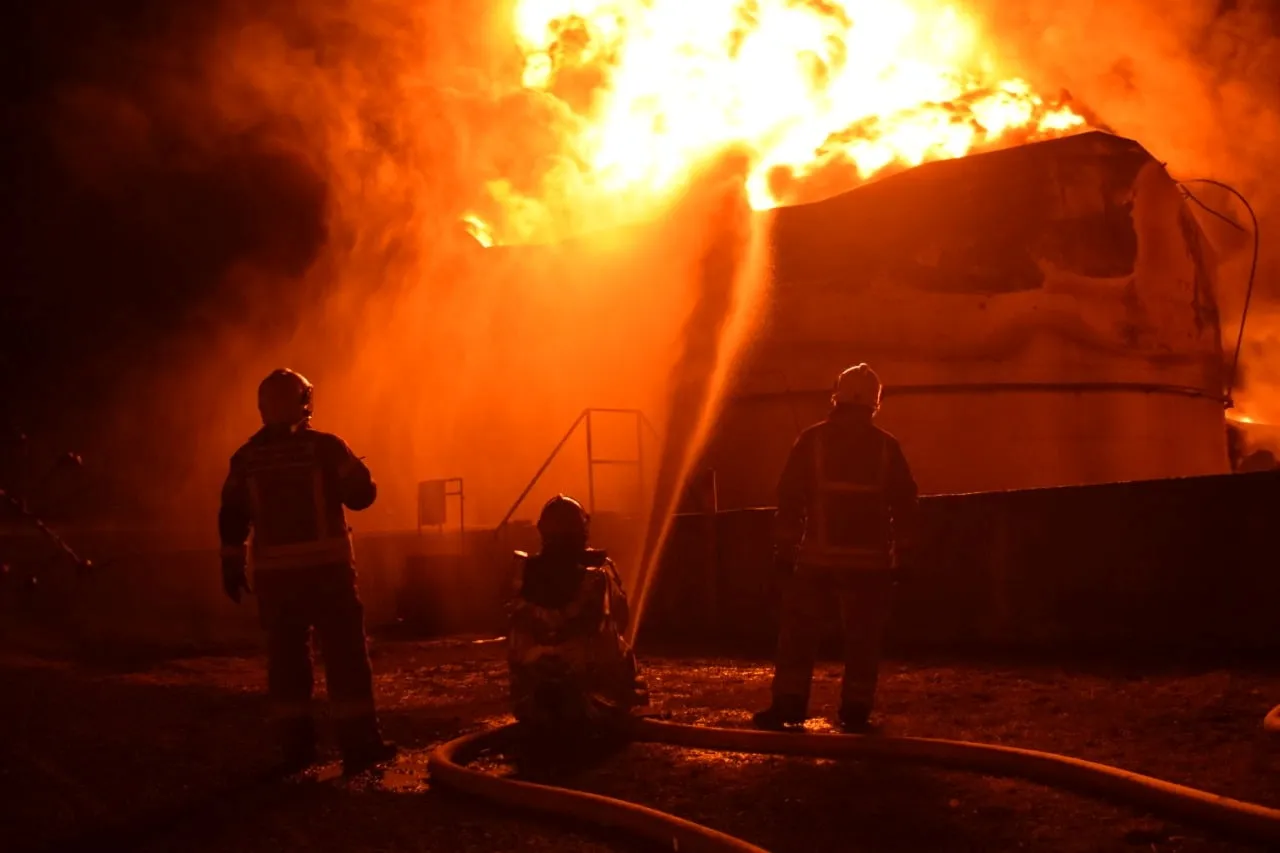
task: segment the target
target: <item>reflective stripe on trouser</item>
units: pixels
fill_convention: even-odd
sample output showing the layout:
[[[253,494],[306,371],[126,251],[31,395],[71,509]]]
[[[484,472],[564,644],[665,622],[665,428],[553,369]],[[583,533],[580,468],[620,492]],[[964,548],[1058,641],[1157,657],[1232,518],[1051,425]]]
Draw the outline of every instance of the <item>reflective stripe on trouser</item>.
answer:
[[[317,540],[279,545],[271,545],[254,542],[252,550],[254,571],[306,568],[331,564],[352,563],[354,556],[352,545],[348,535]]]
[[[300,701],[292,701],[287,699],[279,698],[278,693],[271,695],[270,708],[271,719],[277,723],[290,723],[297,720],[312,718],[312,704],[310,700]]]
[[[332,716],[338,721],[355,720],[374,716],[376,711],[374,699],[370,697],[361,699],[337,701],[331,701],[330,706]]]
[[[885,571],[892,568],[892,553],[884,548],[836,548],[827,546],[820,548],[806,544],[801,547],[798,556],[798,562],[802,565],[818,569],[827,569],[858,572],[875,571]]]
[[[274,706],[296,709],[309,702],[313,687],[313,674],[309,640],[313,626],[323,655],[327,693],[334,716],[366,731],[371,727],[374,705],[371,669],[366,646],[362,607],[355,585],[354,571],[346,563],[267,573],[257,580],[260,615],[268,638],[268,687]]]
[[[871,707],[875,696],[883,635],[891,609],[893,578],[889,573],[807,566],[801,566],[790,580],[783,596],[775,674],[772,686],[775,705],[797,705],[807,709],[824,608],[833,595],[838,598],[843,628],[844,673],[841,694],[842,707]]]

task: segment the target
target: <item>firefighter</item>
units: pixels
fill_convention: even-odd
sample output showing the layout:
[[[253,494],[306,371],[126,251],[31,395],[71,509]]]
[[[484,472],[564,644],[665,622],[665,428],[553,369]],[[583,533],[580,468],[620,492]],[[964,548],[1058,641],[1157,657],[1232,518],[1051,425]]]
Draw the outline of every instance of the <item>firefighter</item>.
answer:
[[[234,454],[222,491],[219,520],[224,591],[235,603],[248,588],[246,540],[252,531],[251,548],[260,618],[268,644],[268,689],[287,772],[302,769],[316,761],[316,735],[311,706],[313,679],[310,637],[313,628],[321,644],[327,689],[345,771],[353,774],[396,755],[395,745],[383,741],[377,723],[361,601],[358,597],[352,545],[343,507],[362,511],[374,502],[377,489],[366,466],[340,437],[311,428],[313,385],[299,373],[282,368],[271,373],[259,386],[257,399],[264,427]]]
[[[536,524],[543,544],[538,555],[517,552],[518,587],[510,609],[509,654],[510,691],[515,716],[522,727],[557,737],[602,731],[625,718],[632,709],[648,703],[634,654],[625,637],[629,619],[628,605],[616,567],[605,551],[589,548],[589,516],[577,501],[560,494],[546,503]]]
[[[898,567],[908,560],[917,514],[917,488],[897,439],[872,424],[880,404],[882,385],[870,367],[861,363],[842,372],[836,383],[829,417],[803,431],[792,448],[780,480],[775,525],[775,566],[783,579],[782,612],[770,707],[752,716],[757,727],[775,729],[806,721],[823,602],[838,599],[844,628],[844,666],[839,723],[847,732],[867,730],[876,688],[882,636],[887,623]]]

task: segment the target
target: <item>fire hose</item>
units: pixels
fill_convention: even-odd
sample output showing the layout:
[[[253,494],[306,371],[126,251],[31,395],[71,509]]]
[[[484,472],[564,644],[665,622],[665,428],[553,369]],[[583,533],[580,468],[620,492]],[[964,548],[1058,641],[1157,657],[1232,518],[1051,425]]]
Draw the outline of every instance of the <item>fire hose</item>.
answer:
[[[800,734],[686,725],[641,718],[630,731],[633,741],[720,751],[831,759],[863,759],[908,763],[1022,779],[1141,808],[1174,819],[1271,846],[1280,844],[1280,810],[1226,797],[1095,762],[1037,750],[943,739],[865,735]],[[499,777],[464,765],[485,750],[498,749],[511,741],[513,725],[467,735],[437,747],[428,760],[432,780],[447,787],[512,807],[566,817],[607,828],[617,829],[685,851],[700,853],[762,853],[762,848],[673,815],[603,796]]]
[[[764,849],[729,835],[667,813],[618,799],[546,785],[505,778],[467,767],[466,763],[487,750],[499,748],[511,742],[515,726],[504,726],[467,735],[445,743],[431,753],[428,765],[432,782],[509,807],[567,818],[625,832],[687,853],[766,853]]]

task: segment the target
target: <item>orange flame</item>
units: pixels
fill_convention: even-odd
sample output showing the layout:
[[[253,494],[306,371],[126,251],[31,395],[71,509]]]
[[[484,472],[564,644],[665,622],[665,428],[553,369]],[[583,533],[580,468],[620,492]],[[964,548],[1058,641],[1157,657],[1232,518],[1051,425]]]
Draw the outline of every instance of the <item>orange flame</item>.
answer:
[[[889,169],[1084,129],[1085,121],[1065,104],[1048,104],[1022,79],[1003,77],[986,47],[976,18],[939,0],[518,0],[514,18],[516,39],[524,55],[523,86],[557,97],[579,120],[571,146],[591,191],[614,200],[654,198],[679,186],[692,167],[730,146],[742,147],[753,159],[747,190],[754,209],[766,209],[839,193]],[[509,185],[495,181],[497,206],[510,209]]]
[[[493,235],[492,230],[488,224],[475,214],[467,214],[462,217],[462,222],[466,231],[482,246],[486,248],[493,246],[495,241]]]

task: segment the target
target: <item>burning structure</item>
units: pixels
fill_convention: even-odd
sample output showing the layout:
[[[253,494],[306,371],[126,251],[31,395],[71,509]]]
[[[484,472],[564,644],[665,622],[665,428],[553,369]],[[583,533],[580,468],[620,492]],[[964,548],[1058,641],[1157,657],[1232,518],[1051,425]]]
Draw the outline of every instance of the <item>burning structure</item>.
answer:
[[[1154,566],[1190,580],[1218,563],[1210,554],[1257,509],[1263,481],[1214,476],[1230,474],[1224,395],[1227,372],[1221,341],[1213,250],[1176,181],[1139,143],[1104,132],[1088,132],[917,166],[825,200],[766,212],[771,263],[761,317],[739,354],[699,464],[716,472],[719,514],[676,519],[645,620],[657,636],[684,636],[693,613],[717,613],[714,630],[743,643],[764,641],[771,623],[762,585],[768,572],[770,509],[782,463],[798,431],[824,415],[835,375],[847,365],[867,360],[887,384],[882,423],[900,439],[924,494],[926,578],[907,596],[899,623],[900,635],[923,643],[1100,641],[1179,642],[1142,615],[1150,605]],[[546,281],[609,280],[627,266],[625,240],[602,237],[590,247],[488,249],[496,271],[511,262],[526,270],[542,264]],[[1233,612],[1202,617],[1228,634],[1269,643],[1265,619],[1240,619],[1242,596],[1231,595]],[[1159,613],[1175,625],[1204,609],[1189,580]],[[1274,593],[1241,562],[1234,583],[1251,598],[1270,601]],[[1104,629],[1086,617],[1102,599],[1118,614]],[[1198,520],[1175,538],[1169,527],[1170,513]],[[1078,529],[1114,532],[1067,546]],[[1250,554],[1260,543],[1242,536],[1232,546]]]
[[[887,383],[883,424],[904,442],[924,494],[941,494],[1103,483],[1229,473],[1223,402],[1224,373],[1211,248],[1172,177],[1138,143],[1099,131],[922,165],[820,202],[777,209],[769,214],[772,268],[762,319],[740,358],[701,462],[716,471],[721,508],[772,505],[775,481],[795,434],[826,411],[832,378],[846,365],[867,360]],[[494,254],[525,269],[541,268],[562,281],[585,275],[609,279],[612,265],[627,265],[626,252],[611,252],[601,268],[601,252],[503,247]]]
[[[990,24],[973,10],[929,0],[825,0],[685,3],[678,0],[586,0],[572,3],[518,0],[511,20],[522,63],[522,85],[529,104],[521,115],[544,115],[557,134],[553,150],[538,136],[522,139],[521,147],[534,163],[528,172],[514,169],[509,155],[465,222],[482,243],[526,243],[551,239],[610,221],[628,221],[688,183],[691,174],[726,150],[740,151],[750,162],[744,185],[752,208],[760,210],[824,199],[890,170],[1078,131],[1087,126],[1066,95],[1046,97],[992,51]]]
[[[886,381],[885,426],[903,440],[925,494],[985,491],[1227,473],[1223,395],[1224,373],[1210,249],[1175,182],[1137,142],[1095,132],[952,160],[931,163],[822,202],[779,210],[773,223],[773,286],[763,326],[746,354],[704,459],[718,473],[721,504],[729,507],[771,505],[774,480],[797,430],[823,415],[834,373],[849,363],[869,361]]]
[[[504,131],[476,135],[467,191],[439,215],[459,218],[488,248],[451,267],[468,298],[435,306],[474,373],[516,377],[552,434],[509,447],[503,436],[534,418],[454,382],[416,386],[443,414],[435,436],[472,431],[443,471],[402,453],[432,441],[392,438],[379,418],[356,443],[379,446],[406,507],[417,478],[465,475],[469,522],[494,523],[572,416],[584,406],[621,406],[661,416],[667,353],[714,227],[699,208],[664,233],[685,240],[678,252],[662,240],[594,239],[542,248],[527,245],[673,208],[703,167],[725,150],[746,151],[741,187],[772,237],[764,320],[740,355],[699,464],[718,470],[720,508],[771,505],[779,465],[797,430],[822,413],[832,377],[851,361],[871,361],[889,385],[883,423],[902,439],[925,491],[937,494],[1226,472],[1217,318],[1208,253],[1172,179],[1132,141],[1081,130],[1086,120],[1005,62],[978,18],[926,0],[722,3],[520,1],[513,18],[521,90],[503,101]],[[387,532],[357,544],[366,575],[392,586],[424,538]],[[385,362],[386,348],[369,347],[350,376],[349,411],[374,411],[364,368]],[[336,181],[336,201],[369,234],[365,182]],[[335,173],[359,175],[342,146],[331,153]],[[406,138],[433,127],[406,105]],[[331,258],[335,270],[358,268],[361,256]],[[404,344],[398,351],[439,357],[439,349]],[[381,258],[383,243],[363,238],[369,259]],[[398,328],[415,343],[422,338],[417,321]],[[581,483],[556,481],[552,487],[590,495]],[[597,371],[561,368],[589,360],[606,365]],[[628,502],[638,491],[629,480],[615,491]],[[424,434],[421,413],[404,433]],[[496,513],[482,504],[486,494],[498,494]],[[497,330],[537,328],[526,337]]]
[[[667,485],[690,474],[687,452],[716,473],[717,512],[676,519],[665,550],[659,536],[646,538],[638,608],[659,632],[681,633],[695,622],[746,632],[768,623],[769,510],[782,461],[797,432],[824,413],[833,377],[851,362],[870,361],[888,385],[883,424],[899,437],[926,495],[927,571],[903,631],[937,641],[1045,638],[1053,616],[1083,637],[1097,628],[1081,615],[1109,600],[1125,630],[1156,636],[1144,620],[1155,584],[1133,566],[1159,566],[1193,578],[1211,563],[1200,540],[1218,542],[1228,519],[1246,517],[1256,483],[1211,476],[1231,471],[1223,406],[1224,378],[1212,252],[1177,183],[1139,143],[1096,131],[1066,98],[1047,99],[999,58],[983,18],[925,0],[898,2],[616,3],[553,4],[524,0],[515,14],[526,88],[566,120],[568,148],[533,181],[495,180],[464,221],[485,247],[483,280],[576,304],[602,289],[638,293],[675,315],[687,306],[655,295],[675,275],[695,279],[694,300],[715,289],[706,270],[733,266],[707,259],[724,228],[706,227],[705,253],[682,233],[707,224],[653,225],[656,239],[609,232],[565,243],[563,236],[654,214],[727,150],[744,153],[744,192],[770,245],[763,297],[720,300],[764,309],[744,345],[724,332],[742,318],[683,326],[680,346],[699,350],[709,373],[733,367],[727,382],[671,371],[667,431],[651,524],[666,524]],[[1174,499],[1198,522],[1174,549],[1165,511]],[[1078,542],[1078,530],[1108,528],[1115,546]],[[690,429],[683,412],[699,405],[713,420]],[[648,400],[581,400],[581,404],[647,407]],[[1253,578],[1239,585],[1267,599]],[[606,392],[627,394],[626,377]]]

